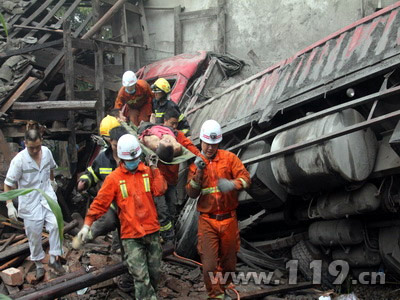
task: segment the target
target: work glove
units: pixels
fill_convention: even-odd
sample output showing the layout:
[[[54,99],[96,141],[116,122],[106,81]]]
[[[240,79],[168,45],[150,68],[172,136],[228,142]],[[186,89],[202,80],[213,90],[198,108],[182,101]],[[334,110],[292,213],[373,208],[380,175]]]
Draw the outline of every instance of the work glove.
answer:
[[[19,221],[17,219],[17,213],[18,215],[17,211],[12,202],[9,202],[6,204],[8,212],[8,217],[13,220],[15,221]]]
[[[78,239],[82,240],[80,241],[85,241],[87,238],[89,234],[90,226],[86,225],[84,225],[80,231],[79,231],[77,235]]]
[[[233,181],[225,178],[220,178],[218,182],[218,189],[223,193],[229,192],[234,190],[235,189],[235,185]]]
[[[57,192],[58,186],[57,182],[53,179],[54,180],[49,181],[51,182],[52,189],[53,187],[54,192]]]
[[[151,155],[146,156],[146,161],[148,166],[151,167],[157,167],[159,157],[155,154],[151,154]]]
[[[198,169],[202,170],[205,169],[206,165],[203,159],[199,156],[197,156],[194,162],[194,163]]]

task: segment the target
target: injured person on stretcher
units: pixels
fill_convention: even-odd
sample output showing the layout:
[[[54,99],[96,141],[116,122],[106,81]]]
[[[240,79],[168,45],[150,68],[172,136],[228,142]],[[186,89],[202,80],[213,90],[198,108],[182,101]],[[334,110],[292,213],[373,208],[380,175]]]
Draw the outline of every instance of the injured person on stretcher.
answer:
[[[142,122],[138,130],[139,138],[142,143],[156,153],[159,158],[163,161],[168,162],[172,162],[173,158],[181,155],[183,151],[182,146],[176,139],[173,129],[167,126],[161,125],[157,125],[152,123],[146,122]]]

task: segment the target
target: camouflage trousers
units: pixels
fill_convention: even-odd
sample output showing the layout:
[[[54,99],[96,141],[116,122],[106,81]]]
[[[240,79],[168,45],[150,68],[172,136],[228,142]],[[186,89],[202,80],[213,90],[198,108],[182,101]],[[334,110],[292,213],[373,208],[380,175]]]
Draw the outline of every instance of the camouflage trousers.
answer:
[[[125,252],[125,259],[128,266],[129,272],[132,276],[134,280],[135,294],[135,299],[146,300],[157,300],[157,285],[159,280],[161,264],[162,251],[160,243],[159,231],[140,238],[132,239],[123,239],[122,242]]]

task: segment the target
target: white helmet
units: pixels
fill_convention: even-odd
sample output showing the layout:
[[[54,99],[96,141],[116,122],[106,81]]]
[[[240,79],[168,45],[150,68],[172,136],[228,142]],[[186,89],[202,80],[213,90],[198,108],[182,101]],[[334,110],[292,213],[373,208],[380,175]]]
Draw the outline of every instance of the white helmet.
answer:
[[[122,136],[121,136],[117,144],[117,154],[120,159],[127,160],[131,160],[137,158],[141,155],[142,151],[140,145],[140,144],[135,136],[131,134],[126,134]]]
[[[134,72],[132,71],[127,71],[123,74],[122,81],[122,85],[125,87],[133,86],[137,82],[137,78]]]
[[[217,144],[221,142],[222,140],[222,132],[220,124],[217,121],[213,120],[208,120],[203,123],[203,124],[200,131],[200,139],[205,142],[209,144]]]

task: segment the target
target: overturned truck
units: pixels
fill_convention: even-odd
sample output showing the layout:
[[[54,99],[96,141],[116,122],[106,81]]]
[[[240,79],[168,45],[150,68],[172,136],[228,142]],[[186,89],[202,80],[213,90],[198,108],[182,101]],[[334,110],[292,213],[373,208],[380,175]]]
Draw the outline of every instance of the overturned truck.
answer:
[[[241,82],[210,98],[198,97],[199,93],[180,103],[192,127],[192,137],[197,137],[202,123],[208,119],[215,119],[222,125],[224,134],[223,147],[238,154],[251,173],[252,187],[241,194],[238,212],[242,223],[250,218],[252,229],[246,231],[245,238],[251,242],[242,245],[241,255],[245,259],[247,250],[254,247],[266,254],[258,253],[258,265],[267,268],[286,268],[282,261],[296,258],[300,270],[307,279],[312,279],[313,269],[312,260],[321,260],[323,269],[333,262],[344,261],[351,269],[354,275],[363,270],[380,271],[400,277],[400,222],[399,218],[400,196],[399,191],[400,177],[400,1],[331,35],[289,58]],[[178,221],[178,253],[190,256],[195,243],[195,199],[189,199]],[[322,270],[322,281],[328,283],[340,283],[334,275]],[[207,87],[207,78],[203,78],[201,88]]]

